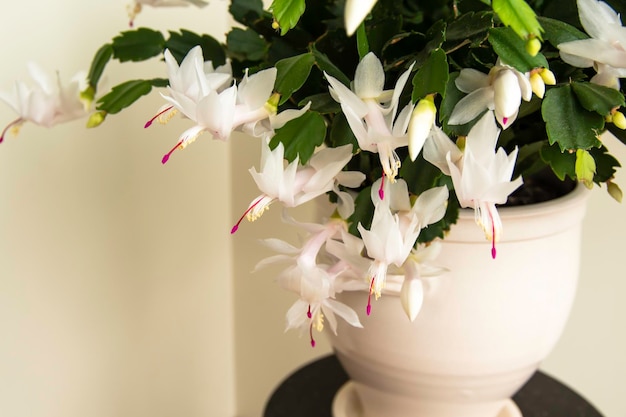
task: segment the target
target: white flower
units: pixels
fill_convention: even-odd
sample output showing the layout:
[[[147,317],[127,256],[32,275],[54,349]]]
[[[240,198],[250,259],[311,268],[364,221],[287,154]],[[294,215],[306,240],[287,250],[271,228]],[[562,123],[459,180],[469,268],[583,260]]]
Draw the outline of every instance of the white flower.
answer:
[[[522,99],[529,102],[532,97],[532,89],[529,80],[526,75],[509,66],[498,62],[490,71],[488,75],[473,69],[462,69],[455,82],[458,89],[463,92],[469,94],[461,99],[455,106],[448,121],[449,125],[459,125],[467,123],[473,120],[486,110],[493,110],[500,125],[505,129],[513,123],[517,116]]]
[[[619,78],[626,77],[626,29],[622,25],[619,15],[605,2],[594,0],[577,0],[580,21],[584,29],[592,38],[562,43],[558,45],[562,59],[571,65],[584,68],[593,66],[597,73],[591,80],[592,82],[617,89],[619,89]]]
[[[405,312],[410,320],[414,321],[422,307],[424,295],[424,291],[423,278],[435,277],[442,274],[446,269],[432,265],[430,262],[435,260],[441,251],[441,240],[436,240],[427,245],[420,245],[417,249],[413,249],[403,266],[404,274],[404,278],[400,293],[400,301]]]
[[[30,86],[20,81],[16,81],[11,92],[0,92],[0,99],[7,103],[19,116],[5,128],[0,136],[0,143],[4,138],[6,133],[10,130],[17,132],[24,122],[29,122],[46,127],[51,127],[57,124],[79,118],[87,115],[87,110],[80,98],[80,92],[87,88],[86,74],[81,72],[75,75],[68,85],[62,85],[58,72],[55,79],[50,77],[37,64],[31,63],[27,66],[29,74],[34,82],[34,85]]]
[[[294,329],[308,330],[312,347],[316,345],[312,330],[322,331],[326,318],[332,331],[336,333],[337,321],[335,315],[339,316],[352,326],[362,327],[357,314],[349,307],[335,300],[335,294],[343,290],[343,281],[336,279],[346,267],[339,265],[334,266],[318,262],[323,246],[341,231],[345,231],[345,222],[335,219],[323,224],[297,224],[307,229],[311,233],[300,249],[277,239],[269,239],[264,242],[280,254],[259,262],[256,269],[277,262],[287,262],[289,266],[280,274],[277,281],[282,288],[297,293],[300,298],[292,306],[287,313],[287,330]]]
[[[408,147],[409,151],[409,155],[412,161],[416,159],[423,146],[426,139],[435,123],[437,110],[435,105],[433,96],[429,95],[418,102],[413,112],[410,120],[408,129],[409,139]]]
[[[446,187],[436,187],[425,192],[420,195],[412,207],[410,203],[407,186],[403,179],[388,185],[390,197],[383,200],[374,190],[377,186],[376,182],[372,187],[372,199],[375,205],[375,210],[370,230],[365,229],[360,223],[358,229],[367,251],[367,256],[373,259],[367,275],[370,280],[370,293],[379,298],[385,283],[388,267],[392,265],[399,268],[403,266],[414,246],[421,229],[441,219],[445,213],[448,191]],[[369,315],[372,306],[369,297],[367,309]]]
[[[127,10],[129,18],[129,26],[133,26],[136,15],[140,13],[143,5],[147,5],[153,7],[173,7],[194,5],[198,7],[202,7],[207,6],[208,2],[201,0],[134,0],[129,4],[127,6]]]
[[[177,143],[162,159],[162,163],[166,163],[175,150],[184,148],[195,140],[201,133],[208,132],[213,139],[228,140],[233,131],[242,131],[259,137],[273,132],[290,120],[298,117],[309,109],[310,103],[299,110],[287,110],[277,115],[278,94],[272,94],[277,73],[276,68],[269,68],[248,76],[247,70],[239,86],[233,85],[223,90],[224,83],[231,79],[229,66],[219,67],[213,71],[212,65],[203,62],[198,48],[193,48],[178,68],[172,56],[169,60],[170,82],[174,81],[174,85],[170,85],[169,95],[162,95],[171,105],[163,107],[153,120],[171,109],[175,109],[194,122],[193,126],[181,134]]]
[[[410,102],[396,118],[399,98],[411,72],[412,66],[398,78],[394,90],[383,90],[384,86],[385,76],[381,61],[372,53],[368,53],[358,64],[351,90],[330,75],[325,74],[330,85],[329,90],[334,99],[341,104],[342,110],[362,150],[378,153],[385,175],[393,180],[397,175],[401,162],[395,151],[396,148],[408,145],[407,129],[413,107]]]
[[[237,229],[244,216],[252,221],[260,217],[273,201],[279,201],[286,207],[294,207],[309,201],[331,190],[335,187],[336,178],[352,157],[352,145],[346,145],[335,148],[324,148],[318,151],[313,155],[305,166],[299,165],[299,157],[285,167],[284,154],[284,147],[281,142],[274,150],[269,149],[269,145],[266,140],[262,152],[260,172],[253,168],[249,170],[262,194],[252,201],[249,207],[230,232],[234,233]]]
[[[496,153],[495,149],[500,130],[496,125],[491,114],[485,114],[470,131],[466,139],[464,151],[460,151],[445,134],[438,129],[438,133],[433,135],[426,143],[424,149],[424,155],[425,159],[437,166],[446,174],[451,175],[460,206],[474,208],[476,216],[476,221],[483,229],[487,239],[492,242],[492,257],[496,255],[495,244],[502,234],[502,226],[495,204],[505,204],[509,195],[523,183],[521,177],[511,181],[517,153],[517,148],[508,155],[501,147]],[[445,152],[445,164],[441,152]]]
[[[375,5],[377,0],[346,0],[344,18],[345,28],[348,36],[352,36],[359,26],[371,11]]]

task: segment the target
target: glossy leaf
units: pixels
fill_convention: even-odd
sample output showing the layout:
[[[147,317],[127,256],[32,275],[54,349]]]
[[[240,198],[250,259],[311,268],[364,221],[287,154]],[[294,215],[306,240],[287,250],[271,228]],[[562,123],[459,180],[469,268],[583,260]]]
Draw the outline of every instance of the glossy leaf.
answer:
[[[181,29],[180,33],[174,32],[170,32],[170,37],[166,42],[166,46],[178,62],[180,64],[189,51],[197,45],[201,46],[203,53],[204,61],[212,61],[214,68],[224,64],[226,60],[226,54],[221,44],[215,39],[208,35],[200,35],[184,29]]]
[[[232,57],[240,61],[255,61],[262,60],[266,54],[269,48],[269,46],[265,40],[257,33],[251,29],[247,29],[233,28],[227,35],[227,47]]]
[[[151,91],[153,85],[151,80],[131,80],[118,85],[112,88],[110,92],[98,100],[96,108],[110,114],[115,114],[132,104],[141,97],[147,94]]]
[[[285,150],[284,158],[291,162],[299,156],[301,164],[305,164],[313,154],[316,147],[321,145],[324,141],[326,133],[326,125],[323,117],[317,113],[310,111],[301,116],[288,122],[281,128],[277,130],[275,135],[270,142],[270,148],[274,149],[279,143],[283,143]]]
[[[301,100],[298,104],[298,106],[302,107],[311,101],[311,105],[310,109],[321,114],[326,114],[331,113],[333,114],[341,112],[341,108],[339,103],[333,99],[331,95],[327,92],[325,93],[321,93],[308,96]]]
[[[545,31],[544,36],[545,40],[549,41],[555,47],[561,43],[589,38],[586,34],[575,27],[559,20],[543,17],[539,17],[539,21]]]
[[[330,131],[330,142],[331,146],[336,147],[348,144],[352,144],[354,153],[358,148],[358,142],[348,123],[346,118],[343,113],[338,113],[333,119]]]
[[[109,44],[105,44],[97,51],[92,61],[89,72],[87,78],[90,87],[91,87],[95,90],[105,68],[108,63],[111,59],[113,55],[113,47]]]
[[[449,72],[447,60],[445,52],[441,49],[435,49],[430,55],[422,67],[417,72],[413,78],[412,82],[413,86],[412,99],[414,103],[427,95],[437,93],[443,96],[446,94],[446,86],[449,80]]]
[[[285,35],[290,29],[294,28],[305,10],[305,0],[273,0],[270,9],[275,19],[278,23],[281,31],[281,35]]]
[[[545,144],[540,153],[542,160],[546,162],[550,166],[557,177],[562,181],[567,177],[574,179],[576,178],[575,168],[576,160],[576,155],[572,152],[565,152],[561,151],[558,145],[551,145]]]
[[[165,40],[161,32],[155,30],[144,28],[140,28],[135,30],[123,32],[113,39],[112,47],[114,52],[114,57],[122,62],[129,61],[142,61],[159,55],[163,52],[165,45]]]
[[[355,211],[349,219],[350,223],[349,232],[355,236],[360,237],[360,234],[357,227],[359,223],[366,229],[370,230],[374,209],[374,205],[371,199],[371,186],[360,191],[355,200]]]
[[[593,179],[596,172],[596,164],[594,159],[588,151],[579,148],[576,152],[576,157],[575,170],[577,179],[583,183],[587,188],[593,188]]]
[[[541,39],[542,28],[538,21],[534,10],[523,0],[492,0],[492,7],[494,11],[498,16],[504,25],[510,26],[519,37],[525,39],[531,35]]]
[[[465,40],[479,34],[487,32],[493,25],[493,14],[490,12],[479,12],[481,13],[470,12],[462,15],[450,22],[447,27],[446,36],[446,41]]]
[[[580,104],[587,110],[596,112],[601,115],[608,116],[614,108],[623,106],[625,105],[624,96],[620,91],[607,87],[596,84],[585,82],[573,82],[571,84],[573,91],[576,95]]]
[[[310,52],[281,60],[276,63],[277,75],[275,86],[275,90],[281,94],[280,105],[288,100],[294,92],[301,88],[306,81],[310,73],[312,67],[315,61],[314,55]]]
[[[253,21],[264,14],[263,4],[261,0],[231,0],[229,11],[233,17],[236,21],[245,25],[249,25]]]
[[[501,28],[494,28],[489,31],[489,41],[497,55],[500,57],[503,62],[517,69],[521,72],[527,72],[535,68],[544,67],[548,67],[548,63],[545,57],[540,53],[534,56],[529,55],[525,47],[525,41],[520,38],[509,28]]]
[[[350,85],[350,79],[334,64],[330,60],[327,55],[321,52],[314,46],[312,46],[311,51],[315,58],[315,62],[318,67],[321,71],[325,72],[337,79],[345,85],[348,86]]]
[[[588,149],[601,145],[596,133],[601,131],[604,125],[604,118],[596,113],[585,110],[580,104],[570,85],[564,85],[548,90],[542,104],[542,116],[546,124],[546,129],[550,144],[558,143],[561,151],[581,149]]]

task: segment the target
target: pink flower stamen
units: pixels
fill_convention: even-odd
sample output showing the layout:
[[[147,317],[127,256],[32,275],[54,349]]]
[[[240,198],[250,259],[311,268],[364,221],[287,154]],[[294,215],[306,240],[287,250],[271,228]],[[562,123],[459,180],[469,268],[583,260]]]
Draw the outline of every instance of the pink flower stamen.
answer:
[[[313,323],[311,323],[310,326],[309,330],[310,338],[310,343],[312,348],[314,348],[316,344],[316,343],[313,337]]]
[[[312,318],[312,314],[310,305],[308,307],[307,316],[310,320]]]
[[[161,162],[163,164],[167,163],[171,155],[176,149],[180,148],[182,144],[182,140],[181,140],[166,154],[163,157]]]
[[[495,245],[496,239],[495,225],[493,221],[493,217],[491,213],[491,211],[489,211],[489,215],[491,220],[492,232],[492,246],[491,251],[492,259],[495,259],[496,257],[496,249]]]
[[[503,117],[502,120],[504,126],[507,125],[508,122],[508,118],[507,117]]]
[[[367,315],[369,316],[371,313],[372,306],[371,305],[371,297],[373,290],[374,281],[375,277],[374,276],[371,280],[370,285],[368,296],[368,298],[366,310]]]
[[[170,106],[159,112],[147,122],[145,123],[144,128],[147,128],[151,126],[154,121],[165,113],[173,109],[173,106]]]
[[[384,199],[384,190],[385,176],[386,176],[384,171],[383,171],[381,179],[381,184],[378,191],[379,198],[382,200]]]
[[[231,230],[231,234],[234,234],[238,229],[240,224],[250,211],[252,211],[257,204],[261,201],[262,201],[264,196],[262,195],[252,204],[250,206],[242,215],[237,222],[232,228]],[[309,314],[310,312],[310,305],[309,307]]]
[[[23,122],[24,121],[21,117],[9,123],[3,130],[0,136],[0,143],[2,143],[5,137],[5,136],[10,129]]]

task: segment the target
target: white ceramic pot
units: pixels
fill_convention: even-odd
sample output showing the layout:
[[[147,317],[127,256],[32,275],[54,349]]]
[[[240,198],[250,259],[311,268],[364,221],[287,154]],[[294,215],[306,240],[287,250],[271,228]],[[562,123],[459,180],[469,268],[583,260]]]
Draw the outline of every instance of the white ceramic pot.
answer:
[[[444,275],[424,280],[425,295],[422,308],[414,323],[408,320],[398,299],[400,283],[391,278],[382,297],[373,303],[371,316],[366,316],[367,293],[363,292],[339,293],[337,298],[359,312],[364,329],[353,328],[340,321],[338,336],[329,335],[336,354],[349,375],[362,407],[359,417],[491,417],[514,414],[500,412],[510,404],[509,398],[529,379],[554,346],[564,327],[574,298],[578,275],[582,222],[586,206],[587,191],[581,185],[569,194],[553,201],[523,207],[499,208],[504,227],[496,259],[491,259],[490,246],[480,228],[475,224],[473,211],[464,211],[445,240],[438,264],[450,269]]]

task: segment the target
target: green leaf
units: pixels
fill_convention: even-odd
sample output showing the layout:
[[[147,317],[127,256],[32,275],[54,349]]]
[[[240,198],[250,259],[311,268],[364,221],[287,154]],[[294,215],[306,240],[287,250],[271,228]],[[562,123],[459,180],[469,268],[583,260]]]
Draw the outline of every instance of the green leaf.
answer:
[[[541,39],[542,28],[538,21],[534,10],[523,0],[492,0],[492,7],[494,11],[498,16],[504,25],[511,27],[516,34],[521,38],[526,39],[531,35],[537,38]]]
[[[444,97],[446,93],[446,87],[449,80],[449,73],[447,59],[445,52],[441,49],[435,49],[430,55],[422,67],[417,72],[413,78],[412,82],[413,86],[412,99],[414,103],[427,95],[437,93]]]
[[[616,172],[616,168],[621,166],[619,162],[615,157],[608,153],[608,150],[604,145],[599,148],[593,148],[589,151],[596,163],[596,172],[593,181],[598,184],[613,179]]]
[[[276,63],[277,75],[275,85],[275,90],[282,95],[279,104],[282,104],[289,99],[294,92],[301,88],[306,81],[310,73],[312,67],[315,61],[314,55],[310,52],[280,60]]]
[[[248,26],[250,22],[255,20],[264,14],[263,4],[261,0],[231,0],[229,8],[229,11],[235,20],[238,22]]]
[[[339,112],[333,119],[330,132],[330,142],[331,146],[336,147],[348,144],[353,144],[353,153],[359,148],[357,139],[351,129],[344,114]]]
[[[542,160],[546,162],[550,166],[557,177],[562,181],[567,177],[574,179],[576,178],[575,166],[576,162],[576,156],[574,152],[565,152],[561,151],[558,145],[551,145],[545,144],[540,153]]]
[[[626,130],[621,129],[611,123],[607,123],[606,126],[608,130],[609,131],[620,141],[624,144],[626,144]]]
[[[350,221],[349,232],[355,236],[360,237],[360,234],[357,227],[359,223],[366,229],[370,229],[372,221],[374,209],[374,205],[371,199],[371,186],[369,186],[360,191],[355,200],[355,212],[350,216],[349,221]]]
[[[165,40],[161,32],[145,28],[140,28],[135,30],[123,32],[113,39],[112,45],[114,52],[114,57],[122,62],[129,61],[142,61],[159,55],[163,52],[165,45]]]
[[[274,150],[279,143],[283,143],[285,150],[284,158],[291,162],[299,156],[301,164],[305,164],[313,154],[316,147],[321,145],[324,141],[326,133],[326,125],[324,119],[320,114],[309,111],[299,117],[288,122],[281,128],[277,130],[275,135],[270,142],[270,148]]]
[[[99,48],[94,57],[91,64],[89,72],[87,78],[90,88],[91,87],[95,90],[105,68],[107,64],[113,56],[113,50],[112,45],[106,44]]]
[[[549,141],[551,145],[557,143],[562,151],[582,149],[587,149],[600,146],[601,143],[597,137],[598,132],[602,130],[604,123],[603,117],[596,113],[585,110],[579,103],[569,84],[549,89],[546,93],[542,105],[542,117],[545,122]]]
[[[520,38],[509,28],[499,27],[501,28],[493,28],[489,30],[489,37],[488,39],[494,50],[504,63],[512,66],[521,72],[527,72],[535,68],[544,67],[548,68],[548,63],[545,57],[540,53],[534,56],[529,55],[525,47],[525,42]]]
[[[356,33],[357,43],[357,48],[359,56],[359,59],[363,59],[370,51],[370,49],[364,23],[361,23],[357,29]]]
[[[279,25],[281,30],[281,35],[285,35],[290,29],[294,28],[305,10],[305,0],[273,0],[269,10],[271,11]]]
[[[333,99],[329,93],[320,93],[305,97],[297,105],[301,107],[311,102],[311,110],[317,112],[321,114],[327,114],[331,113],[333,114],[341,112],[341,108],[339,103]]]
[[[593,179],[596,172],[596,164],[594,159],[588,151],[579,148],[576,152],[575,170],[578,180],[582,182],[587,188],[591,189],[593,186]]]
[[[400,172],[400,176],[406,181],[409,192],[418,195],[427,190],[437,185],[437,181],[443,174],[439,169],[424,159],[422,152],[417,157],[415,161],[413,161],[408,157],[403,161]]]
[[[446,36],[446,41],[462,41],[479,34],[484,33],[493,26],[493,14],[490,12],[481,12],[477,13],[473,12],[469,12],[462,15],[450,22],[447,27]]]
[[[561,43],[589,38],[586,34],[575,27],[559,20],[543,17],[538,17],[539,21],[545,31],[544,34],[544,38],[551,43],[555,47]]]
[[[258,61],[263,59],[269,48],[269,46],[265,40],[257,33],[253,30],[248,28],[244,30],[239,28],[233,28],[227,35],[227,48],[232,57],[240,61]]]
[[[351,81],[338,67],[334,65],[331,61],[325,54],[321,52],[314,45],[310,48],[315,58],[315,62],[318,67],[321,71],[325,72],[337,79],[345,85],[349,86]]]
[[[96,108],[99,110],[105,111],[109,114],[114,114],[119,112],[132,104],[142,96],[148,94],[152,88],[152,82],[149,80],[130,80],[112,88],[111,92],[99,99]]]
[[[180,33],[173,32],[169,32],[170,36],[166,42],[166,46],[177,61],[180,64],[189,51],[194,47],[199,45],[203,52],[204,61],[211,61],[215,67],[225,64],[226,58],[226,54],[221,44],[215,39],[208,35],[200,35],[184,29],[181,29]]]
[[[574,92],[579,102],[586,110],[596,112],[603,116],[608,116],[614,108],[624,106],[625,102],[623,94],[619,91],[612,88],[586,82],[572,82],[571,85]]]

